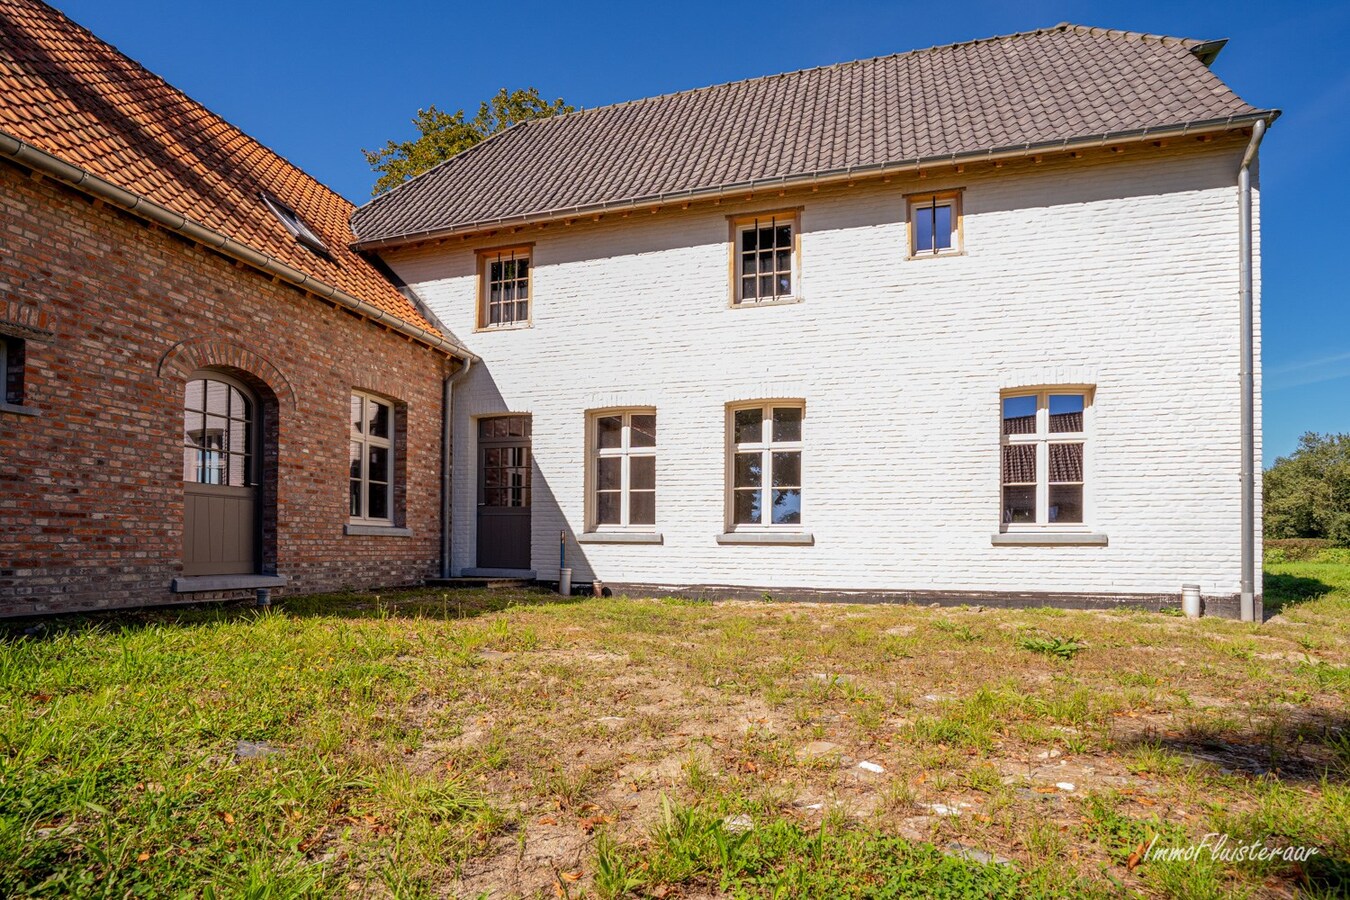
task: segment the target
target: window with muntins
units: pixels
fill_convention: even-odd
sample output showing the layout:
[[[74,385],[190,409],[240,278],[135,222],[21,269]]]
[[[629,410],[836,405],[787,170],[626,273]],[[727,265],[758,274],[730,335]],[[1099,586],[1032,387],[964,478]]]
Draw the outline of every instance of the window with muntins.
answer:
[[[651,410],[601,412],[592,417],[592,524],[595,531],[626,530],[650,530],[655,525],[656,497],[656,413]]]
[[[226,486],[252,486],[255,482],[253,460],[254,403],[233,384],[209,378],[198,378],[188,382],[185,389],[183,413],[184,442],[183,457],[183,476],[185,482]]]
[[[760,215],[734,220],[735,254],[735,303],[747,304],[794,299],[798,216],[794,213]]]
[[[1005,531],[1080,525],[1085,521],[1085,456],[1089,394],[1083,390],[1050,389],[1005,394],[1002,399],[1001,457],[1002,485],[1002,508],[1001,525]]]
[[[804,403],[788,401],[776,401],[734,407],[729,411],[730,443],[730,520],[733,529],[743,530],[783,528],[794,529],[801,525]]]
[[[910,197],[909,204],[910,255],[914,257],[939,255],[961,252],[961,223],[960,194],[955,191]]]
[[[352,521],[382,524],[392,523],[393,515],[395,410],[390,401],[355,391],[350,397],[349,512]]]
[[[529,248],[507,248],[480,253],[481,279],[481,292],[479,324],[482,329],[528,324],[530,320],[531,278],[531,254]]]

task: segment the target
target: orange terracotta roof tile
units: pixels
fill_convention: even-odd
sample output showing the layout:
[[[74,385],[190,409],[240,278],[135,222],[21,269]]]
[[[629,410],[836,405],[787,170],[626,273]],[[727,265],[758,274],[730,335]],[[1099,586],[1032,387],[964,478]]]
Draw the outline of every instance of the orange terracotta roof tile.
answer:
[[[0,0],[0,130],[83,170],[170,209],[433,334],[441,334],[368,260],[350,249],[353,204],[54,9],[35,0]],[[329,247],[326,257],[299,243],[259,198],[265,191],[293,209]]]

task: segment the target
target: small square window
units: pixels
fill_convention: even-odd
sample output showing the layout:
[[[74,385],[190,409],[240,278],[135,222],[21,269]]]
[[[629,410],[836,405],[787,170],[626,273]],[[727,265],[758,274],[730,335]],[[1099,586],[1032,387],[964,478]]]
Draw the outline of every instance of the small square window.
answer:
[[[932,194],[916,195],[909,197],[909,225],[910,257],[918,257],[954,254],[962,252],[961,192],[941,192]]]
[[[479,328],[484,329],[528,325],[531,317],[531,252],[528,246],[479,251],[480,267]]]
[[[794,211],[732,218],[732,295],[735,306],[797,299],[797,236],[799,229],[798,214]]]

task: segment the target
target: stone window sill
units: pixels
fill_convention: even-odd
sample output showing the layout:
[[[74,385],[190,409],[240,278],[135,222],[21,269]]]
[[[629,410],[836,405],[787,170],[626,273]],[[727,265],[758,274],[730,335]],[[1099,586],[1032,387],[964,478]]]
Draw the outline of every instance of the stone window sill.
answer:
[[[991,545],[996,546],[1108,546],[1108,537],[1105,533],[1095,532],[1002,532],[991,535]]]
[[[588,532],[577,535],[577,542],[581,544],[663,544],[663,534],[656,532]]]
[[[37,408],[4,402],[0,402],[0,412],[24,416],[38,416],[39,412]]]
[[[411,537],[413,533],[411,529],[406,527],[349,523],[344,526],[344,534],[354,536]]]
[[[285,586],[288,580],[287,576],[276,575],[241,574],[243,575],[217,575],[182,577],[177,577],[172,580],[171,589],[173,593],[188,593],[212,591],[247,590],[261,588],[277,588]]]
[[[719,544],[728,545],[775,545],[808,546],[814,544],[814,537],[812,533],[800,532],[755,532],[729,532],[718,535],[716,539]]]
[[[791,296],[766,300],[736,301],[731,304],[731,309],[743,309],[794,305],[804,303],[804,297],[800,296]]]

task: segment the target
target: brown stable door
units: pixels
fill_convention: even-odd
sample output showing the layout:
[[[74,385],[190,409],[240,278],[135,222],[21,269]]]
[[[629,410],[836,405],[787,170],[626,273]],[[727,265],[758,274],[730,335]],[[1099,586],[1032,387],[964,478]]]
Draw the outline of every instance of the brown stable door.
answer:
[[[529,570],[531,561],[531,420],[529,416],[503,416],[479,420],[479,476],[477,542],[478,568]]]
[[[257,404],[242,384],[213,373],[193,378],[186,386],[183,411],[184,535],[183,562],[185,576],[252,574],[258,572],[258,513]]]

